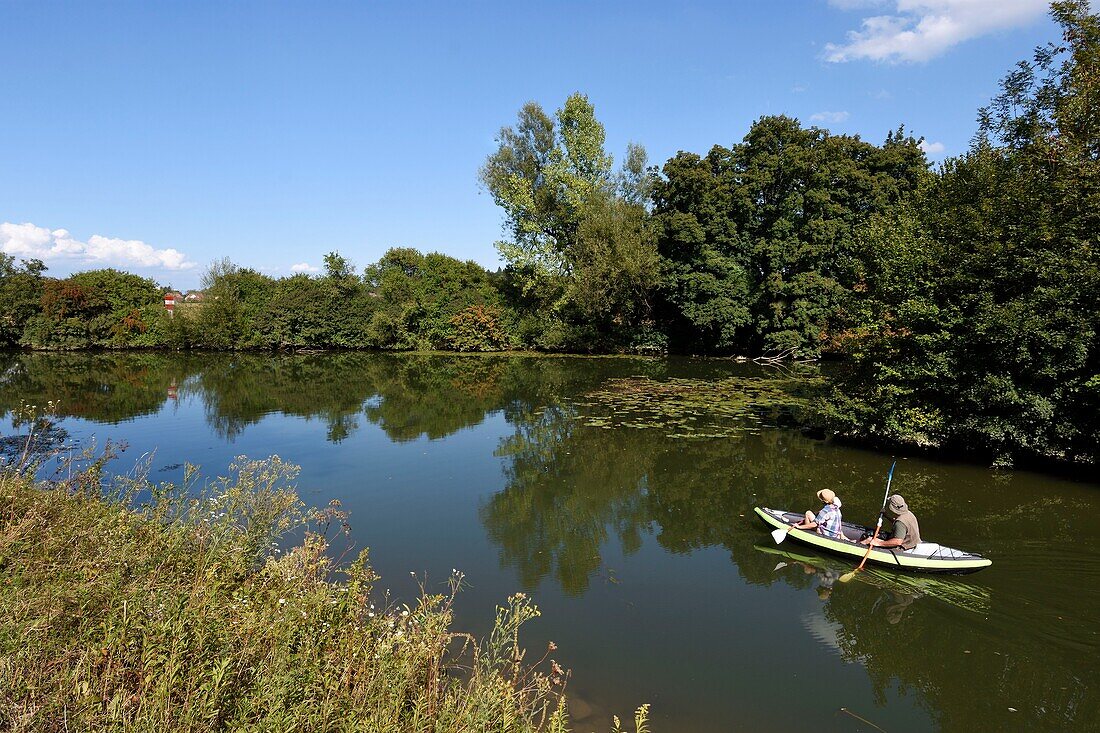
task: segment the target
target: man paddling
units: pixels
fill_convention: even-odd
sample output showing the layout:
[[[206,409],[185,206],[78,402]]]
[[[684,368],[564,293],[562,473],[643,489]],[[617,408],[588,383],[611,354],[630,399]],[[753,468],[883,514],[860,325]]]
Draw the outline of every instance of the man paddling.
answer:
[[[899,493],[890,497],[885,507],[885,514],[892,520],[893,524],[891,537],[887,539],[873,538],[873,546],[886,548],[901,547],[905,550],[911,550],[921,543],[918,520],[909,509],[903,497]],[[872,537],[862,539],[862,544],[872,544]]]

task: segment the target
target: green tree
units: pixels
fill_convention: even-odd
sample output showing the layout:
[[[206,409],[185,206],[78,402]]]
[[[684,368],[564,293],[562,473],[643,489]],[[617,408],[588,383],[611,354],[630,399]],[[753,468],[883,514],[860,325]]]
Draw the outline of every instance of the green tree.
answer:
[[[324,257],[324,263],[326,276],[330,278],[339,280],[350,279],[357,279],[355,272],[355,264],[335,251],[327,253]]]
[[[740,332],[751,323],[748,275],[738,256],[740,248],[735,223],[730,219],[729,194],[720,183],[714,161],[721,155],[716,147],[707,159],[682,151],[664,165],[662,178],[654,189],[655,215],[661,271],[658,308],[659,316],[674,339],[671,345],[677,350],[713,352],[727,351],[749,341]]]
[[[206,297],[197,320],[199,345],[210,348],[230,349],[253,348],[264,345],[262,316],[266,310],[274,291],[275,280],[252,269],[239,268],[224,259],[216,268],[212,267],[210,284],[206,287]]]
[[[364,272],[367,285],[379,304],[368,329],[370,340],[375,346],[392,349],[417,349],[479,350],[499,348],[509,342],[506,323],[509,319],[502,308],[501,297],[488,272],[474,261],[463,261],[438,253],[423,254],[411,248],[393,248]]]
[[[889,134],[883,147],[816,128],[802,128],[798,121],[783,115],[758,119],[741,143],[729,149],[716,145],[704,159],[683,152],[669,161],[654,194],[665,277],[665,313],[674,326],[689,326],[688,347],[706,350],[788,350],[814,354],[826,347],[855,280],[857,264],[853,249],[853,229],[870,216],[902,199],[928,172],[918,141],[899,130]]]
[[[161,289],[153,280],[112,269],[80,272],[62,280],[46,279],[41,281],[40,312],[28,319],[21,340],[22,345],[39,348],[75,349],[93,347],[122,347],[140,345],[142,335],[148,331],[151,320],[161,314]]]
[[[659,264],[655,237],[647,212],[638,204],[610,194],[592,198],[586,207],[577,232],[573,272],[566,295],[579,312],[579,318],[600,332],[627,342],[652,316],[651,295],[658,282]]]
[[[0,346],[13,346],[20,342],[28,320],[40,311],[44,279],[41,274],[46,268],[40,260],[23,260],[20,265],[16,265],[13,257],[0,252]]]
[[[876,271],[901,274],[914,281],[906,286],[887,276],[879,287],[872,272],[867,277],[872,314],[866,331],[848,343],[852,364],[825,412],[841,432],[884,437],[896,441],[980,451],[999,464],[1027,456],[1095,462],[1100,454],[1100,370],[1096,315],[1100,310],[1100,257],[1097,246],[1100,218],[1100,130],[1095,103],[1100,81],[1100,21],[1082,1],[1054,4],[1052,14],[1063,27],[1063,43],[1038,49],[1035,63],[1022,63],[1002,81],[1001,93],[979,115],[980,133],[968,154],[949,161],[915,200],[900,229],[887,219],[865,231]]]
[[[612,156],[605,151],[605,129],[596,117],[594,107],[583,94],[572,94],[552,119],[534,101],[522,107],[516,126],[503,128],[498,136],[498,150],[487,159],[479,177],[504,213],[511,240],[496,245],[508,264],[504,287],[511,303],[527,314],[519,328],[522,339],[541,348],[589,350],[612,347],[648,317],[650,292],[656,281],[656,247],[645,209],[654,175],[647,168],[644,147],[630,144],[621,171],[614,172]]]

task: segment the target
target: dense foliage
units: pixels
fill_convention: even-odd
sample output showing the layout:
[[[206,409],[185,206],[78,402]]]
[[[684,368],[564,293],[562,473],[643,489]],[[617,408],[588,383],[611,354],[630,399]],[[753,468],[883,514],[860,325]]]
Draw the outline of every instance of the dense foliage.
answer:
[[[739,144],[714,146],[705,156],[680,151],[659,170],[647,166],[645,149],[631,143],[619,168],[605,147],[605,131],[587,97],[575,93],[551,116],[533,101],[524,106],[480,171],[481,183],[504,212],[508,239],[496,244],[507,265],[497,273],[438,253],[394,248],[359,274],[346,258],[330,252],[323,275],[278,278],[217,261],[204,278],[205,300],[167,315],[154,282],[110,269],[50,279],[41,264],[0,256],[0,345],[36,348],[141,347],[244,349],[545,350],[575,352],[687,353],[841,357],[844,364],[836,392],[821,411],[824,423],[839,433],[913,445],[967,447],[1004,462],[1019,454],[1094,462],[1100,441],[1100,357],[1098,353],[1100,190],[1100,22],[1083,0],[1055,3],[1051,12],[1064,29],[1063,43],[1041,48],[1003,81],[1001,93],[979,114],[980,131],[969,151],[931,171],[918,140],[898,127],[879,145],[774,115],[757,120]]]
[[[887,210],[927,176],[927,164],[917,141],[900,130],[890,134],[881,148],[846,135],[833,135],[817,128],[803,129],[795,119],[779,116],[757,120],[743,142],[729,149],[716,145],[705,158],[682,152],[667,163],[655,197],[655,217],[665,274],[661,289],[664,314],[682,348],[707,351],[783,351],[816,352],[827,346],[859,281],[859,263],[855,244],[857,228],[875,214]]]
[[[1034,63],[1023,63],[1002,82],[1002,92],[980,116],[981,131],[968,154],[950,160],[904,204],[876,217],[860,232],[860,259],[866,291],[855,309],[844,352],[850,358],[825,413],[828,421],[840,431],[918,445],[958,447],[982,452],[1001,464],[1026,455],[1094,463],[1100,456],[1100,168],[1100,18],[1089,14],[1086,2],[1055,3],[1052,14],[1064,28],[1063,44],[1038,49]]]

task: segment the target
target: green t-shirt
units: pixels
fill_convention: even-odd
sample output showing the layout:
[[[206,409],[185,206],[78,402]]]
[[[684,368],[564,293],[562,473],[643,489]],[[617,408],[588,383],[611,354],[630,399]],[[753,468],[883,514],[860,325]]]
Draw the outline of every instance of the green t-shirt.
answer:
[[[908,534],[908,530],[902,522],[894,520],[893,525],[893,531],[892,538],[895,539],[905,540]]]

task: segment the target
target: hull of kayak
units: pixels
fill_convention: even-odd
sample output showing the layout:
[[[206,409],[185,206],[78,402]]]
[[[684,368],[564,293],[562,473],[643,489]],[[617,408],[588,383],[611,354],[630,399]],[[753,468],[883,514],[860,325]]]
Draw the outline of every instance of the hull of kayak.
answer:
[[[903,550],[899,548],[873,548],[867,562],[900,570],[933,573],[952,573],[956,574],[976,572],[992,564],[991,560],[980,555],[926,542],[911,550]],[[827,537],[813,530],[790,529],[786,538],[826,551],[850,557],[858,563],[866,552],[866,546],[859,543],[860,538],[870,533],[870,529],[850,523],[843,523],[844,539]],[[802,514],[757,507],[754,512],[767,524],[776,529],[785,528],[804,519]]]

